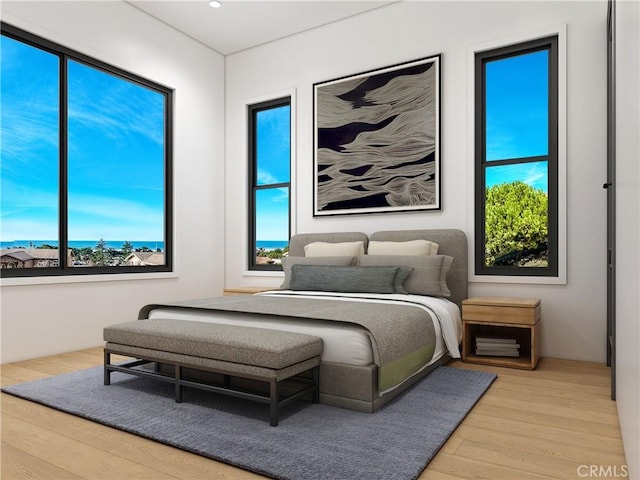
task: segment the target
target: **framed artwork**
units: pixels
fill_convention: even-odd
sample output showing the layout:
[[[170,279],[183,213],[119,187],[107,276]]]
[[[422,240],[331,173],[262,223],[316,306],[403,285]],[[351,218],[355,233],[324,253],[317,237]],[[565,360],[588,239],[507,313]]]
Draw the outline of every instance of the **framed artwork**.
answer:
[[[440,167],[440,72],[441,54],[427,58],[314,84],[314,216],[433,210],[441,210]]]

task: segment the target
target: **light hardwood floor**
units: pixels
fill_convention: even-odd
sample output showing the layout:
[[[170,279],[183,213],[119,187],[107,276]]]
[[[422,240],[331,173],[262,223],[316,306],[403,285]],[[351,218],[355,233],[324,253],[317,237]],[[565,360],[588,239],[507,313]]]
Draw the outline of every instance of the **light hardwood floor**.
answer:
[[[609,395],[609,370],[605,365],[543,358],[535,371],[528,371],[451,362],[452,367],[497,372],[498,378],[421,475],[419,479],[450,480],[463,479],[518,480],[579,479],[586,470],[577,471],[581,465],[617,466],[618,472],[625,463],[616,407]],[[1,475],[2,480],[33,479],[151,480],[155,479],[216,480],[243,480],[263,477],[211,460],[7,395],[1,394]],[[98,365],[102,363],[102,349],[95,348],[61,355],[2,365],[2,385],[8,385]]]

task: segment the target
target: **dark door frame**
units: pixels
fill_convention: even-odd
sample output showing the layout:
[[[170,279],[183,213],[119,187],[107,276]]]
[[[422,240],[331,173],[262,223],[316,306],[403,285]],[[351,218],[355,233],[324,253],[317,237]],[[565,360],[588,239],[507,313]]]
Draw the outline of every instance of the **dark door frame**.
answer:
[[[615,234],[616,224],[615,174],[616,148],[615,142],[616,126],[616,97],[615,84],[616,76],[615,45],[616,40],[615,17],[615,0],[608,0],[607,29],[607,174],[607,182],[603,185],[607,193],[607,335],[606,339],[607,349],[607,365],[611,367],[611,399],[616,400],[616,304]]]

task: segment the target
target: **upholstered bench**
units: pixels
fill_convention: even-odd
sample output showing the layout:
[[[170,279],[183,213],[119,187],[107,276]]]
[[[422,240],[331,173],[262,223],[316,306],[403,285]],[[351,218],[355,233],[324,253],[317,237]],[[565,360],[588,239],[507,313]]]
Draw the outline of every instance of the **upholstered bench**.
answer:
[[[281,406],[305,395],[312,394],[313,402],[319,403],[319,363],[323,346],[321,338],[303,334],[267,329],[200,322],[163,319],[147,319],[113,325],[104,329],[104,384],[109,385],[113,371],[154,378],[175,384],[175,402],[182,402],[182,387],[187,386],[270,404],[270,424],[278,425],[279,410]],[[269,396],[234,388],[229,380],[236,377],[269,383]],[[205,371],[223,375],[222,384],[185,378],[182,373],[185,368]],[[293,393],[280,399],[278,385],[287,378],[303,385]],[[110,354],[119,354],[137,359],[126,363],[112,364]],[[173,365],[173,375],[167,374],[159,365]],[[155,363],[154,369],[140,367],[149,363]],[[298,375],[311,370],[311,375]]]

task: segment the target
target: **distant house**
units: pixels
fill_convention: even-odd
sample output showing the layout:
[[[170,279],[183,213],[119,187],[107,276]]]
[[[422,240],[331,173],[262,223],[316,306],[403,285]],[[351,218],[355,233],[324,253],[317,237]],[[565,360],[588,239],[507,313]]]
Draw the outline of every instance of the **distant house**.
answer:
[[[35,266],[35,259],[27,253],[25,249],[2,249],[0,256],[0,264],[1,268],[31,268]]]
[[[164,252],[133,252],[125,258],[125,265],[138,266],[165,265]]]
[[[59,267],[59,249],[49,249],[41,248],[37,249],[31,248],[27,249],[23,248],[11,248],[9,249],[4,249],[0,251],[0,264],[1,268],[34,268]],[[67,261],[71,262],[71,250],[68,250],[68,256]]]

